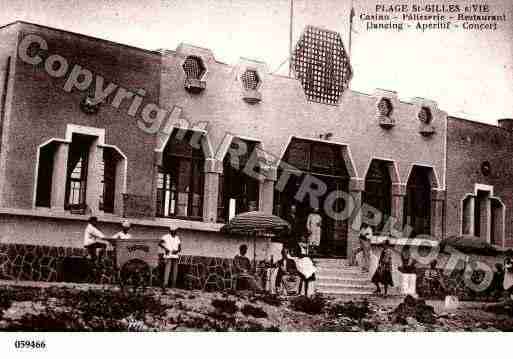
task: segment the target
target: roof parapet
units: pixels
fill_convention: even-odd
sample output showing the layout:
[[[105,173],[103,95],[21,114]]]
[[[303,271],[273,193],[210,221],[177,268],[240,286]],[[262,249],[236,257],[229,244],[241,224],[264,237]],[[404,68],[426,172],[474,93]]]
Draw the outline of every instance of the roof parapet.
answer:
[[[196,56],[202,58],[204,62],[211,63],[216,62],[213,52],[209,49],[200,47],[185,43],[180,43],[176,49],[176,53],[181,56],[185,57],[190,56]]]
[[[258,60],[248,58],[244,57],[239,57],[239,58],[235,67],[236,68],[238,72],[242,71],[247,68],[257,70],[259,73],[264,74],[269,74],[269,68],[266,62]]]
[[[433,110],[438,110],[438,104],[437,102],[432,100],[419,97],[413,97],[415,98],[411,98],[408,102],[409,102],[414,105],[421,107],[427,107],[432,109]]]

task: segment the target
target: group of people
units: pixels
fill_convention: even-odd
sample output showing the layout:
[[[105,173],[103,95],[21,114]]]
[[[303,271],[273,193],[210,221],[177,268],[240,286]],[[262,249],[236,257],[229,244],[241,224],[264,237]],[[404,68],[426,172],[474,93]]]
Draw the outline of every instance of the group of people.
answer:
[[[511,250],[507,252],[503,263],[497,263],[495,266],[495,271],[489,291],[492,296],[499,297],[503,294],[505,294],[510,297],[513,297],[513,252]]]
[[[311,259],[294,249],[293,254],[286,243],[281,250],[281,258],[276,263],[274,268],[276,272],[275,280],[273,284],[276,293],[281,293],[288,294],[289,290],[286,286],[286,281],[293,277],[299,279],[299,287],[296,294],[304,293],[308,297],[309,283],[315,279],[315,275],[316,269]],[[259,280],[252,269],[251,261],[247,256],[247,251],[248,247],[245,243],[239,246],[239,253],[234,258],[233,262],[234,266],[235,284],[235,289],[244,290],[260,291],[263,289]]]
[[[84,239],[83,244],[88,253],[88,257],[92,260],[96,260],[100,256],[104,256],[107,250],[112,247],[112,243],[117,240],[123,240],[132,239],[132,235],[130,232],[131,226],[130,222],[126,220],[121,223],[121,230],[111,237],[106,236],[103,232],[98,229],[98,222],[97,217],[91,216],[84,231]],[[168,228],[168,232],[160,238],[159,245],[164,263],[164,276],[162,287],[164,292],[168,285],[171,274],[171,287],[176,287],[178,272],[179,253],[181,252],[181,241],[177,233],[179,228],[173,224]]]
[[[290,293],[304,294],[308,296],[310,282],[314,281],[316,269],[314,263],[309,257],[309,253],[318,251],[320,243],[322,224],[322,218],[317,207],[312,209],[311,213],[307,216],[306,223],[301,223],[297,214],[296,206],[292,205],[286,218],[291,226],[290,234],[283,244],[281,252],[281,257],[273,266],[275,274],[270,276],[275,279],[272,285],[277,293],[281,293],[288,294],[290,288]],[[234,266],[236,281],[236,289],[262,290],[262,285],[252,270],[251,260],[246,256],[248,248],[246,244],[242,244],[239,249],[239,253],[234,258]],[[299,279],[299,287],[295,289],[287,287],[288,281],[295,283],[296,279]]]
[[[286,279],[293,275],[300,279],[299,294],[303,292],[308,295],[309,283],[315,279],[316,267],[308,255],[311,241],[304,242],[301,232],[297,229],[297,220],[294,206],[292,206],[289,217],[291,219],[292,231],[281,252],[281,258],[275,263],[276,277],[274,285],[276,291],[284,291]],[[121,230],[110,237],[105,235],[98,227],[97,217],[91,216],[84,231],[83,244],[90,259],[95,260],[99,256],[103,256],[116,240],[124,240],[132,238],[130,222],[126,220],[121,223]],[[171,277],[171,286],[175,287],[177,283],[179,255],[181,251],[181,243],[178,233],[178,227],[171,225],[166,233],[160,238],[159,245],[164,266],[164,271],[162,287],[164,291]],[[394,286],[392,273],[393,269],[393,248],[387,239],[383,244],[383,248],[380,254],[376,269],[371,278],[376,287],[376,294],[388,294],[388,288]],[[236,287],[240,289],[262,290],[262,286],[254,271],[250,260],[247,256],[248,247],[243,243],[233,261],[236,278]],[[506,258],[503,264],[497,264],[492,287],[495,292],[507,291],[508,295],[513,295],[513,261],[511,253]],[[361,259],[360,263],[363,272],[369,272],[370,268],[371,242],[373,235],[372,227],[367,224],[363,224],[359,234],[359,247],[353,254],[352,261],[355,265],[357,255],[361,253]],[[422,280],[425,287],[432,293],[438,293],[442,295],[446,290],[435,259],[424,272]],[[314,246],[319,244],[316,238],[320,236],[320,231],[322,219],[315,209],[307,221],[307,233],[313,240]],[[407,245],[401,252],[402,265],[398,269],[403,273],[415,273],[415,262],[411,257]]]
[[[305,295],[308,295],[308,285],[311,280],[315,279],[315,268],[309,258],[301,254],[303,252],[297,247],[292,250],[295,256],[290,255],[287,242],[281,253],[283,257],[276,263],[277,275],[276,287],[282,286],[282,279],[289,275],[298,275],[301,281],[299,292],[301,293],[303,284]],[[99,257],[105,256],[106,251],[113,248],[113,243],[117,240],[125,240],[134,238],[130,232],[131,228],[130,222],[125,220],[121,225],[121,230],[110,237],[104,234],[98,227],[98,221],[96,217],[91,216],[84,231],[84,239],[83,244],[91,260],[95,260]],[[162,287],[164,292],[167,287],[171,278],[171,287],[176,287],[178,272],[179,253],[181,252],[181,241],[177,233],[178,229],[176,226],[172,225],[168,228],[168,232],[161,237],[159,243],[162,258],[164,262],[164,271]],[[239,253],[234,258],[233,262],[237,289],[246,289],[256,291],[262,290],[262,286],[254,271],[250,260],[247,256],[248,246],[243,243],[239,248]]]
[[[387,239],[383,244],[383,249],[380,254],[376,270],[373,274],[371,278],[376,287],[375,294],[381,294],[381,286],[383,286],[384,294],[386,296],[389,288],[394,286],[392,274],[393,272],[393,265],[392,256],[393,250],[390,243]],[[491,295],[498,296],[504,293],[511,297],[513,294],[513,251],[508,251],[505,256],[504,263],[497,263],[492,282],[488,290]],[[438,267],[438,260],[433,260],[429,263],[429,267],[423,271],[422,276],[418,279],[421,281],[420,286],[426,295],[443,298],[449,291],[442,277],[442,271]],[[360,247],[353,254],[352,262],[355,264],[357,255],[361,253],[361,266],[363,272],[369,272],[370,265],[371,243],[371,239],[373,235],[372,227],[367,224],[363,224],[359,234]],[[397,269],[404,274],[417,274],[416,268],[417,262],[411,257],[409,246],[404,246],[400,254],[402,264]]]

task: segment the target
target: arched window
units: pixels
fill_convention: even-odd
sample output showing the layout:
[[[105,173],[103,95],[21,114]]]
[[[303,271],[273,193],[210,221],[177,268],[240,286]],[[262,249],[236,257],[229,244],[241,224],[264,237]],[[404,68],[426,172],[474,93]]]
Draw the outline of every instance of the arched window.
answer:
[[[410,234],[414,236],[424,234],[422,235],[427,235],[431,234],[431,183],[432,169],[428,167],[418,166],[414,166],[407,183],[407,190],[404,207],[404,224],[410,226],[413,232]]]
[[[51,142],[40,148],[38,166],[37,188],[36,195],[36,206],[41,207],[51,207],[52,185],[52,180],[54,168],[54,159],[59,143]]]
[[[390,164],[384,161],[372,160],[365,179],[365,190],[363,193],[362,202],[375,208],[382,214],[381,223],[378,224],[375,229],[377,231],[381,231],[391,213],[391,179],[389,174],[388,167]]]
[[[164,217],[183,217],[200,220],[202,218],[203,204],[204,180],[204,155],[200,144],[196,144],[192,141],[193,131],[188,131],[182,139],[180,130],[175,130],[170,137],[163,153],[162,165],[159,169],[157,188],[157,216]]]
[[[234,215],[252,210],[258,210],[259,206],[258,202],[259,196],[259,180],[247,174],[257,170],[257,168],[251,169],[247,173],[244,170],[256,147],[258,142],[243,140],[239,138],[234,138],[226,155],[223,162],[223,173],[220,177],[219,184],[218,209],[218,222],[226,222]]]
[[[118,151],[108,147],[104,147],[102,159],[99,164],[100,180],[101,189],[100,190],[100,201],[99,205],[100,209],[107,213],[114,213],[114,208],[116,192],[116,187],[118,187],[122,184],[116,182],[120,180],[118,171],[119,163],[124,160]]]
[[[74,211],[83,211],[86,206],[87,179],[89,170],[89,157],[91,149],[95,140],[94,136],[79,134],[73,134],[72,138],[72,142],[70,146],[68,159],[66,189],[65,208]]]

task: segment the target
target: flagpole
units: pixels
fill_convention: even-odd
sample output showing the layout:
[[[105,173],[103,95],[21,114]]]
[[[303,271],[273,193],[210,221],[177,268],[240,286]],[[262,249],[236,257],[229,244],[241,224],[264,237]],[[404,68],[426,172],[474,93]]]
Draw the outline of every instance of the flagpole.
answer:
[[[352,36],[353,20],[354,14],[355,16],[353,4],[353,0],[351,0],[350,18],[349,29],[348,51],[349,58],[350,57],[351,57]]]
[[[293,26],[294,4],[294,0],[290,0],[290,19],[289,40],[289,77],[292,77],[292,61],[293,41]]]

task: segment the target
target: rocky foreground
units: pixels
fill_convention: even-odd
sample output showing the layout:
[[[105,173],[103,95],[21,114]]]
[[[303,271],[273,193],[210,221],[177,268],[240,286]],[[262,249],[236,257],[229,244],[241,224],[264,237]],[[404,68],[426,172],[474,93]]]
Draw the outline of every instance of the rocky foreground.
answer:
[[[267,294],[237,293],[212,293],[196,291],[171,290],[164,294],[154,289],[139,290],[99,289],[51,287],[46,288],[3,286],[0,290],[0,330],[5,331],[513,331],[513,307],[511,302],[481,305],[467,303],[460,309],[448,312],[444,311],[443,304],[433,306],[411,297],[388,300],[377,297],[366,299],[335,299],[317,295],[313,297],[282,298]]]

